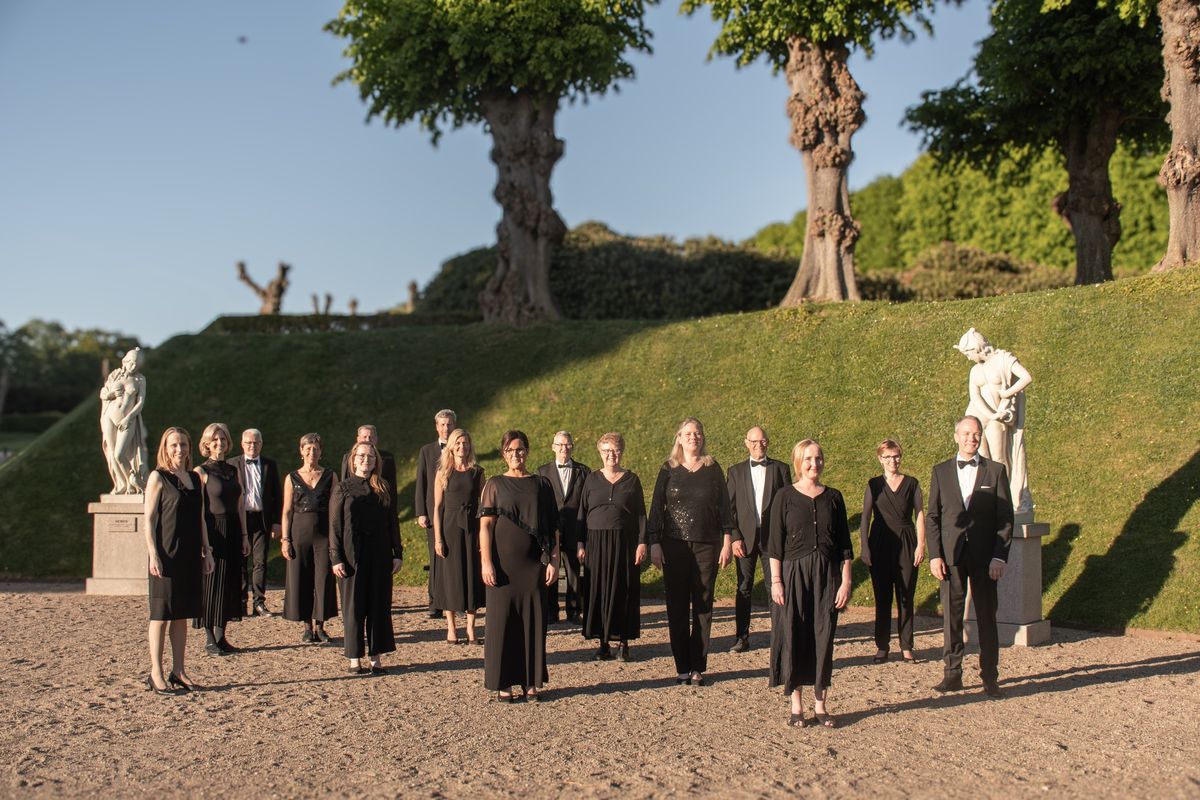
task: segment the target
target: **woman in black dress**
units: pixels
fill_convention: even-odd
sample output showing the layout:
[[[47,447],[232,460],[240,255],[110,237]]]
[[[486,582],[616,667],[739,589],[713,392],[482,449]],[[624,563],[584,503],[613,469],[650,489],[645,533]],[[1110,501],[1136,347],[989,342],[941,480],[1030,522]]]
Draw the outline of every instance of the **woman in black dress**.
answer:
[[[704,685],[715,583],[718,569],[729,564],[732,558],[731,534],[735,526],[724,476],[720,465],[707,453],[702,423],[690,416],[678,426],[671,455],[661,468],[655,485],[648,522],[652,561],[663,570],[670,642],[677,672],[676,684]]]
[[[336,588],[329,561],[329,509],[332,492],[338,481],[333,471],[322,467],[319,462],[322,453],[321,438],[317,433],[308,433],[301,437],[299,447],[303,466],[289,474],[284,484],[282,511],[282,553],[287,562],[283,618],[304,623],[303,642],[328,643],[330,639],[324,628],[324,621],[337,616]]]
[[[191,470],[191,438],[183,428],[170,427],[162,434],[157,455],[157,469],[149,475],[146,488],[144,529],[148,554],[149,629],[148,636],[151,664],[146,686],[156,693],[169,695],[194,689],[185,667],[187,620],[200,613],[202,576],[212,571],[213,561],[204,524],[200,485]],[[162,673],[162,661],[166,634],[170,633],[173,669],[165,679]]]
[[[778,491],[772,500],[767,550],[771,562],[771,600],[776,606],[772,631],[769,686],[783,686],[792,706],[788,725],[802,728],[811,722],[805,718],[801,686],[813,685],[816,723],[833,728],[837,720],[827,712],[826,701],[831,680],[833,648],[838,612],[847,605],[851,586],[851,565],[853,558],[844,500],[838,490],[820,484],[825,459],[819,443],[807,438],[793,447],[792,456],[797,482]]]
[[[917,569],[923,559],[925,548],[925,533],[922,492],[917,479],[899,472],[903,450],[895,440],[885,439],[875,451],[883,469],[883,475],[870,479],[865,492],[860,531],[861,559],[870,569],[875,600],[875,642],[878,649],[872,661],[879,663],[886,661],[889,653],[891,605],[893,594],[896,598],[898,634],[903,661],[916,663],[913,647],[913,619]]]
[[[483,580],[486,586],[487,630],[484,653],[484,685],[502,701],[513,701],[512,686],[521,685],[525,698],[536,703],[541,688],[548,679],[545,656],[547,587],[557,579],[559,544],[557,536],[557,504],[549,481],[526,470],[528,439],[522,431],[510,430],[502,438],[501,451],[508,469],[503,475],[487,479],[480,502],[480,543]]]
[[[434,478],[433,525],[435,554],[439,560],[433,590],[433,605],[443,610],[447,625],[447,642],[458,645],[461,641],[457,634],[456,613],[464,613],[467,642],[476,643],[480,641],[476,634],[476,612],[484,603],[485,588],[483,583],[479,552],[478,517],[479,499],[484,485],[483,470],[477,466],[471,436],[464,429],[456,429],[449,434],[441,455],[438,470]]]
[[[344,628],[344,652],[349,661],[349,671],[358,674],[385,674],[380,655],[396,650],[391,614],[392,577],[401,567],[402,549],[396,512],[392,505],[392,488],[382,476],[382,466],[378,451],[371,443],[357,443],[350,453],[350,475],[333,489],[330,507],[331,532],[329,546],[333,573],[341,582]],[[364,654],[370,659],[369,668],[361,664]]]
[[[205,522],[214,560],[214,570],[205,576],[203,584],[203,601],[200,613],[193,621],[194,627],[204,627],[206,634],[205,652],[211,655],[227,655],[237,650],[226,639],[226,627],[229,622],[240,620],[244,612],[245,596],[242,591],[243,558],[249,554],[250,546],[245,520],[244,501],[237,468],[224,460],[231,448],[231,437],[227,425],[219,423],[211,423],[205,428],[199,443],[199,451],[208,459],[196,468],[202,488]]]
[[[647,559],[646,510],[642,485],[637,475],[620,466],[625,444],[620,433],[609,432],[599,438],[597,445],[603,468],[589,474],[583,485],[578,517],[579,527],[578,559],[586,564],[589,575],[587,608],[583,626],[583,636],[600,641],[595,660],[608,660],[613,657],[610,642],[619,642],[616,659],[623,662],[630,660],[628,640],[640,638],[640,565]]]

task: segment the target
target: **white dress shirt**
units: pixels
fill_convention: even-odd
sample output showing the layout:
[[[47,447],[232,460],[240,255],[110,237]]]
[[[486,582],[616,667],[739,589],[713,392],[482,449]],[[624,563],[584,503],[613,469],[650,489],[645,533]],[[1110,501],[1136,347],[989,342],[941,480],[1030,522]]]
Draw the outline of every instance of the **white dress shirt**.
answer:
[[[752,463],[750,469],[750,474],[755,497],[756,517],[756,523],[760,528],[762,524],[762,518],[763,504],[765,492],[765,484],[766,468],[765,463]]]
[[[245,499],[245,507],[247,511],[262,511],[262,467],[260,459],[244,459]]]
[[[572,473],[571,467],[573,463],[569,460],[564,463],[556,463],[557,468],[564,497],[568,494],[569,490]]]

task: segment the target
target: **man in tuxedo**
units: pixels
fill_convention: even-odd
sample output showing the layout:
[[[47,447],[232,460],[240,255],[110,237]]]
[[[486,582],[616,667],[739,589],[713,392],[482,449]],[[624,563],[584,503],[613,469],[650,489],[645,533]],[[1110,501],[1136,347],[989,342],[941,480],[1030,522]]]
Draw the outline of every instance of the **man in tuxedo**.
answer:
[[[274,616],[265,603],[265,577],[270,541],[280,537],[282,499],[280,475],[275,461],[262,456],[262,435],[258,429],[250,428],[243,432],[241,438],[242,455],[230,459],[230,463],[237,469],[244,496],[247,532],[251,546],[251,557],[243,560],[243,596],[251,595],[251,616]]]
[[[554,436],[552,445],[556,459],[539,467],[537,472],[549,481],[554,491],[558,510],[558,527],[563,555],[567,563],[565,572],[566,584],[565,613],[567,621],[582,623],[586,607],[586,582],[581,576],[578,554],[577,518],[584,482],[591,470],[572,459],[574,444],[572,435],[566,431],[559,431]],[[551,622],[557,622],[559,614],[558,582],[549,588],[547,619]]]
[[[765,430],[757,425],[747,432],[744,442],[749,458],[730,467],[727,474],[727,484],[732,514],[737,526],[732,535],[732,546],[737,566],[738,581],[735,603],[736,637],[730,652],[745,652],[749,650],[749,633],[751,613],[751,599],[757,563],[761,560],[765,584],[770,585],[770,563],[766,553],[765,538],[769,507],[775,492],[791,483],[791,475],[789,465],[767,457],[769,441]]]
[[[980,672],[986,695],[995,698],[1004,697],[998,683],[997,583],[1005,569],[1013,527],[1013,509],[1008,476],[1003,465],[978,456],[983,428],[975,416],[964,416],[955,427],[958,456],[933,467],[927,515],[930,572],[941,582],[940,596],[944,619],[944,678],[934,689],[939,692],[961,691],[966,592],[969,584],[976,614],[980,649]]]
[[[443,610],[433,607],[433,588],[435,577],[435,561],[434,535],[432,518],[433,512],[434,482],[442,452],[449,436],[456,426],[457,420],[455,412],[449,408],[438,411],[434,418],[437,440],[422,447],[417,461],[414,502],[418,525],[426,531],[429,570],[428,579],[429,617],[433,619],[441,619]]]

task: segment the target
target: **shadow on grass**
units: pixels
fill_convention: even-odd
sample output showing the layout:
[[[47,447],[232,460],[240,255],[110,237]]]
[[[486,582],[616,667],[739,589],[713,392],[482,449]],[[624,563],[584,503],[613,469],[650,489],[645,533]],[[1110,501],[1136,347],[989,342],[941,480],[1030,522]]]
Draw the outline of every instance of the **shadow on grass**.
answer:
[[[1050,618],[1063,621],[1082,620],[1118,629],[1124,629],[1133,618],[1145,612],[1164,586],[1176,563],[1175,552],[1187,541],[1187,532],[1175,529],[1200,496],[1200,448],[1184,464],[1147,494],[1134,510],[1106,554],[1088,556],[1081,574],[1050,611]]]
[[[1042,583],[1043,591],[1054,584],[1069,559],[1075,540],[1079,538],[1082,530],[1080,525],[1076,523],[1067,523],[1060,527],[1057,536],[1042,548],[1043,572],[1043,579]]]

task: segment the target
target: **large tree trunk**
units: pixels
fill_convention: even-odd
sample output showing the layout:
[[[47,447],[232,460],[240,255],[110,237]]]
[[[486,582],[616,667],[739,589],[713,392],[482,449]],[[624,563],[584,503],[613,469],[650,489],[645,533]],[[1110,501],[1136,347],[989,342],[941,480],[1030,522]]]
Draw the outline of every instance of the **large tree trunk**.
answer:
[[[787,107],[791,123],[790,142],[801,152],[805,167],[808,193],[808,210],[804,249],[797,275],[782,301],[781,306],[795,306],[806,300],[860,300],[854,269],[854,248],[861,229],[850,212],[847,171],[853,156],[850,140],[865,118],[862,108],[864,96],[848,69],[848,48],[840,43],[817,44],[801,36],[789,40],[789,58],[786,71],[790,94]]]
[[[1121,237],[1120,206],[1113,197],[1109,169],[1109,163],[1117,145],[1117,133],[1122,120],[1120,112],[1109,106],[1097,112],[1086,124],[1072,125],[1062,145],[1069,180],[1068,189],[1061,201],[1055,204],[1075,239],[1076,284],[1093,284],[1112,280],[1112,250]]]
[[[1166,189],[1169,212],[1169,238],[1166,252],[1154,270],[1159,271],[1200,261],[1200,4],[1195,0],[1161,0],[1157,6],[1163,29],[1163,57],[1165,74],[1162,96],[1171,105],[1168,119],[1172,133],[1171,148],[1159,173],[1159,183]]]
[[[550,181],[552,169],[563,154],[563,141],[555,137],[554,122],[559,98],[537,98],[525,92],[495,92],[482,97],[481,105],[493,139],[491,158],[498,168],[498,178],[494,196],[504,212],[497,229],[498,262],[496,272],[480,295],[479,302],[485,320],[522,324],[561,316],[551,294],[549,283],[551,259],[566,233],[566,226],[553,208]]]

